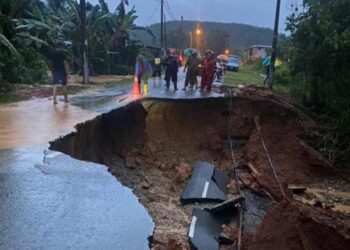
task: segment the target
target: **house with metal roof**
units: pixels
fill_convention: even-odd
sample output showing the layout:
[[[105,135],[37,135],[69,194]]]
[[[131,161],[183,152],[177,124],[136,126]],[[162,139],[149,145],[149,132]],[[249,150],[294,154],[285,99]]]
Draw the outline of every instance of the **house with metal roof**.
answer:
[[[271,55],[272,46],[264,45],[254,45],[246,49],[245,50],[245,60],[252,60],[256,58],[263,58],[269,55]]]

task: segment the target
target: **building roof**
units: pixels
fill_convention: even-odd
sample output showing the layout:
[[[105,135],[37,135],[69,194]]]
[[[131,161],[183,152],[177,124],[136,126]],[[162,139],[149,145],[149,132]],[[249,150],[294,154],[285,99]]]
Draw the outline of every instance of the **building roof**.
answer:
[[[129,31],[130,38],[131,40],[139,43],[146,47],[154,48],[158,48],[162,47],[160,45],[159,38],[146,30],[131,30],[133,31]]]
[[[264,45],[254,45],[249,48],[255,48],[259,47],[260,48],[272,48],[272,46]]]

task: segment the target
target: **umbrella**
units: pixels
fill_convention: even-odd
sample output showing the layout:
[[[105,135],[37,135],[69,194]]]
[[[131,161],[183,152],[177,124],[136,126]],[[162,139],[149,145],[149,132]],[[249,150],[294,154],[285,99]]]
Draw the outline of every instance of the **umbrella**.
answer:
[[[191,56],[192,54],[197,52],[197,50],[193,48],[189,48],[184,50],[184,54],[187,58]]]
[[[228,57],[224,54],[222,54],[217,57],[218,60],[222,60],[227,61],[228,59]]]
[[[264,58],[263,57],[262,64],[262,65],[267,66],[269,66],[271,62],[271,57],[269,56]],[[279,67],[283,64],[281,60],[277,58],[275,61],[275,67]]]

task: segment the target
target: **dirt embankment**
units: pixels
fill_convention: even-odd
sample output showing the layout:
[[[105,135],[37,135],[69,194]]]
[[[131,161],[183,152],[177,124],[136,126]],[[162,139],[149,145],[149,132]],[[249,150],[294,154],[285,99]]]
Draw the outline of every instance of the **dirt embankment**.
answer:
[[[230,151],[227,145],[227,126],[228,102],[224,99],[209,99],[204,100],[180,101],[174,102],[150,101],[136,102],[77,126],[77,132],[52,142],[51,148],[68,154],[78,159],[93,161],[107,165],[110,172],[124,184],[130,187],[150,213],[156,225],[152,243],[155,249],[188,249],[187,234],[193,206],[184,206],[180,204],[179,197],[192,170],[191,165],[199,160],[211,162],[228,174],[232,168]],[[255,87],[235,89],[231,114],[229,134],[234,141],[248,140],[244,148],[236,147],[234,153],[235,160],[241,167],[238,172],[243,185],[258,193],[272,197],[277,202],[270,209],[255,233],[244,233],[243,249],[341,249],[349,244],[350,226],[349,218],[332,212],[291,202],[281,201],[281,195],[271,170],[257,130],[254,123],[254,118],[259,117],[264,140],[270,153],[283,187],[286,191],[289,184],[310,185],[324,181],[329,168],[324,158],[300,139],[312,128],[316,127],[314,122],[285,100],[264,89]],[[331,243],[322,245],[315,242],[318,238]],[[255,173],[245,166],[249,164],[255,168]],[[287,192],[288,197],[292,198],[292,194]]]

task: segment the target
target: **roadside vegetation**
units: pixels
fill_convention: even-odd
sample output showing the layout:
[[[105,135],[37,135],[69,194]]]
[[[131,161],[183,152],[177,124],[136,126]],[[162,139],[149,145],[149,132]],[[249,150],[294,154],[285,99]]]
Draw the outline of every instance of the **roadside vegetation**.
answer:
[[[279,57],[283,59],[284,65],[276,70],[274,81],[274,90],[286,93],[296,103],[311,111],[316,115],[323,130],[320,134],[309,134],[314,146],[320,150],[331,162],[335,166],[344,165],[349,166],[350,154],[350,71],[350,21],[349,17],[350,1],[343,1],[339,0],[333,1],[309,0],[304,2],[304,11],[293,14],[288,20],[287,30],[291,35],[281,38],[278,49]],[[263,68],[259,68],[260,63],[243,65],[240,72],[228,73],[225,81],[229,84],[254,84],[261,85],[263,81],[259,74],[264,74]]]
[[[262,86],[266,76],[264,71],[266,71],[264,67],[261,63],[261,60],[256,60],[254,61],[248,62],[242,65],[241,66],[239,72],[227,71],[226,73],[224,83],[228,85],[238,86],[241,85],[255,85]],[[291,86],[290,83],[289,74],[287,71],[287,66],[283,66],[277,69],[275,77],[274,86],[275,91],[284,95],[290,95]]]
[[[0,4],[0,84],[22,83],[27,84],[49,84],[48,72],[50,67],[50,62],[46,57],[57,44],[65,44],[67,49],[67,56],[71,65],[72,74],[80,74],[82,68],[81,35],[80,37],[81,23],[80,7],[78,1],[72,0],[52,0],[48,1],[32,0],[3,0]],[[134,60],[141,48],[137,42],[130,40],[130,32],[137,29],[143,29],[133,24],[137,17],[135,9],[127,11],[125,6],[127,1],[122,0],[115,10],[111,11],[104,0],[100,0],[98,5],[86,4],[87,13],[86,18],[87,26],[89,67],[91,75],[102,74],[126,75],[132,71]]]
[[[263,85],[264,77],[263,67],[259,67],[259,62],[254,63],[243,64],[238,72],[228,71],[226,73],[224,83],[225,81],[225,84],[237,86],[240,85],[248,85],[252,84],[259,85]]]
[[[52,0],[48,1],[36,0],[1,0],[0,5],[0,104],[24,100],[34,97],[45,97],[50,95],[50,78],[49,74],[51,61],[47,57],[58,44],[64,44],[66,48],[66,55],[71,67],[71,72],[78,80],[83,68],[83,59],[81,47],[81,18],[79,0]],[[115,10],[110,10],[105,0],[100,0],[98,4],[93,5],[88,2],[86,6],[86,13],[89,67],[91,76],[100,75],[127,75],[132,73],[135,58],[143,48],[139,42],[131,40],[130,34],[136,30],[146,30],[133,24],[137,18],[135,9],[126,10],[127,1],[122,0]],[[98,83],[99,87],[103,86],[112,87],[125,82],[107,79],[104,83]],[[73,94],[92,86],[77,86],[68,86],[69,93]],[[82,81],[76,80],[69,83],[78,83]],[[90,83],[97,83],[92,79]]]

